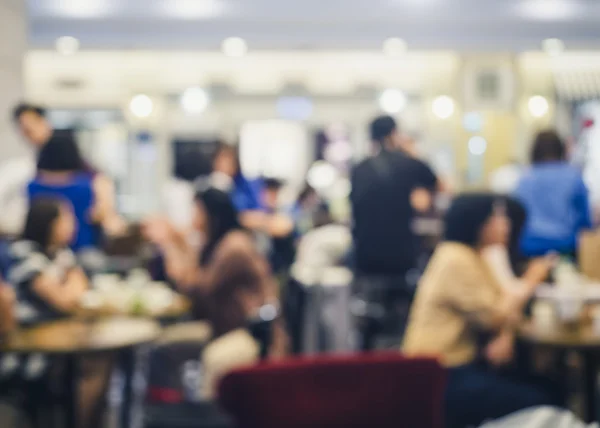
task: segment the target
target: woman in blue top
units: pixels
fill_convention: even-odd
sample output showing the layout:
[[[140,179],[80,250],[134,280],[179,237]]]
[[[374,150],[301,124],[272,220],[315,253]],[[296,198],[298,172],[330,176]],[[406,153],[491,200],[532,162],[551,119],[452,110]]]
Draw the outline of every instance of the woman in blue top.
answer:
[[[516,191],[515,195],[523,204],[527,212],[527,219],[521,241],[522,252],[527,256],[538,256],[553,252],[569,255],[576,255],[578,236],[581,231],[592,226],[591,212],[588,193],[581,170],[567,162],[566,148],[564,143],[555,131],[545,131],[538,134],[534,142],[531,158],[532,164],[522,177]]]
[[[66,135],[58,135],[52,137],[39,154],[37,169],[37,176],[28,186],[28,195],[30,202],[41,196],[51,196],[58,197],[70,203],[78,224],[78,228],[73,241],[70,246],[75,251],[99,246],[102,233],[113,235],[121,233],[126,226],[116,212],[114,200],[114,190],[112,182],[107,177],[100,174],[90,173],[81,156],[78,148],[73,138]]]

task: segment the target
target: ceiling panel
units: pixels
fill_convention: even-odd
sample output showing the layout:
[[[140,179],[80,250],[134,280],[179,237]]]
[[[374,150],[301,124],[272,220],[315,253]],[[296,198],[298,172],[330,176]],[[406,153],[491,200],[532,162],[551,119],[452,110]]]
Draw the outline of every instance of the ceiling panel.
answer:
[[[218,49],[223,38],[235,35],[246,38],[251,49],[378,49],[385,38],[392,36],[405,38],[411,48],[424,49],[453,48],[457,49],[522,50],[538,48],[543,38],[558,37],[566,40],[568,47],[588,48],[597,46],[600,40],[600,2],[591,0],[295,0],[28,0],[31,22],[30,42],[36,47],[50,47],[58,36],[71,35],[80,39],[84,48],[181,48]]]

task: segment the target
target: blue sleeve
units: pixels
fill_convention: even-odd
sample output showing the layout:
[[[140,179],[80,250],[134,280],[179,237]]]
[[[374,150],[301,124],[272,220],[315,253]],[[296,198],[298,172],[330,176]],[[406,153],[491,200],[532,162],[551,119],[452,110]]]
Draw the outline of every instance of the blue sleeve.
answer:
[[[254,186],[246,180],[236,183],[236,186],[232,193],[232,200],[238,212],[252,211],[259,210],[262,208],[260,203],[258,191],[258,185]]]
[[[592,228],[593,224],[591,212],[591,208],[589,198],[589,193],[587,188],[582,178],[578,179],[577,187],[575,193],[575,198],[574,203],[577,215],[578,215],[578,220],[577,222],[578,230],[584,229],[588,229]]]

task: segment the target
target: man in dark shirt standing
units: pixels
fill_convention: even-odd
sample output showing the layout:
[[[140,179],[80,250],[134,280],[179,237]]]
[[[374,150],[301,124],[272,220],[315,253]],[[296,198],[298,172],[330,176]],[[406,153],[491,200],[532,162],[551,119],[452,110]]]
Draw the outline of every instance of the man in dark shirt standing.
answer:
[[[417,238],[413,230],[413,224],[416,213],[427,211],[431,206],[432,196],[438,186],[438,179],[431,169],[423,162],[417,159],[414,153],[413,143],[402,137],[394,119],[389,116],[383,116],[375,119],[370,126],[371,139],[377,144],[378,153],[358,164],[352,171],[352,184],[351,201],[354,223],[353,232],[357,283],[368,300],[380,300],[389,303],[399,296],[410,296],[411,292],[408,276],[416,268],[419,251]],[[367,348],[372,345],[362,345]]]

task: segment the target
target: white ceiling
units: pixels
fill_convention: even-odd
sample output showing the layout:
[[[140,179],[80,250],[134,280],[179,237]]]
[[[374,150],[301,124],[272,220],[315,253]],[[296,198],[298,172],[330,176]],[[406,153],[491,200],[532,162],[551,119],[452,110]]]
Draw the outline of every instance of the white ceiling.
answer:
[[[596,0],[28,0],[31,23],[30,42],[35,47],[50,47],[57,37],[68,35],[80,38],[83,48],[144,48],[217,49],[224,38],[234,36],[245,37],[251,49],[379,49],[384,39],[392,36],[404,38],[413,49],[503,50],[515,51],[537,49],[543,39],[553,37],[564,39],[569,49],[600,47],[600,1]]]

